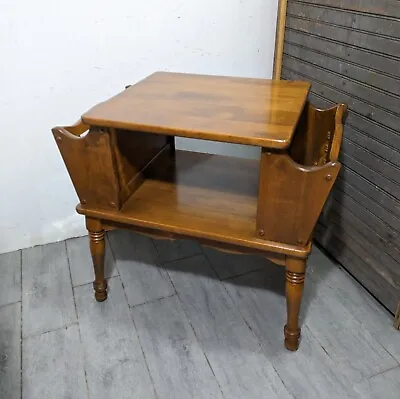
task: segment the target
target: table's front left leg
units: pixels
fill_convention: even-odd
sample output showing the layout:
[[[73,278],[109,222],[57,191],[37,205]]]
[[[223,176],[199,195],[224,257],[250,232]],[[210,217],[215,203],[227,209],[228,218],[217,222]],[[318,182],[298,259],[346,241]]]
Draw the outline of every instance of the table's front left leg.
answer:
[[[299,345],[301,330],[299,323],[299,318],[304,286],[306,262],[306,259],[286,257],[286,290],[287,312],[287,323],[284,328],[285,344],[286,349],[293,351],[297,350]]]
[[[104,272],[105,246],[105,233],[101,223],[99,220],[86,217],[86,223],[87,229],[89,233],[90,243],[90,250],[93,262],[94,271],[95,275],[95,279],[93,283],[93,287],[95,292],[95,298],[99,303],[107,299],[107,283],[105,279]]]

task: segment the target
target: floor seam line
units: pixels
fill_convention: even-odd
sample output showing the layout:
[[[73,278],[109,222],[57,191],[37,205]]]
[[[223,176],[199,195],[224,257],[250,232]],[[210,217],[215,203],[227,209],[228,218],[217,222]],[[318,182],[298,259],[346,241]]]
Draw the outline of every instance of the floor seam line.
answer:
[[[0,304],[0,309],[1,309],[8,306],[15,305],[19,303],[22,303],[22,299],[17,301],[16,301],[1,305]]]
[[[200,347],[204,356],[211,371],[220,390],[222,397],[224,398],[226,397],[212,367],[212,366],[209,360],[203,345],[200,339],[199,339],[193,326],[190,318],[186,312],[185,307],[182,300],[181,300],[178,292],[168,272],[167,273],[174,288],[175,289],[177,298],[182,309],[184,314],[185,314],[187,320]]]
[[[126,303],[128,307],[128,311],[133,324],[142,354],[146,368],[148,372],[150,380],[152,384],[153,391],[156,399],[160,399],[158,394],[156,390],[156,388],[153,377],[151,373],[147,359],[145,353],[139,334],[136,324],[134,320],[133,313],[129,305],[129,304],[125,289],[124,284],[121,277],[119,276],[123,291]]]
[[[227,294],[230,299],[232,304],[238,312],[246,325],[255,339],[259,347],[259,348],[264,356],[269,362],[271,366],[282,383],[287,393],[293,397],[293,399],[294,399],[298,398],[293,394],[291,392],[288,388],[279,372],[278,371],[275,367],[272,361],[269,360],[266,352],[264,349],[263,343],[260,340],[250,325],[247,319],[243,313],[240,309],[240,307],[236,305],[233,299],[228,290],[223,282],[224,281],[221,281],[223,288]]]
[[[22,282],[23,284],[22,276],[23,278],[22,267],[22,250],[20,250],[20,279],[21,277],[20,286],[21,297],[20,304],[20,336],[20,391],[21,399],[23,396],[23,329],[22,331],[23,325],[22,326],[23,321],[23,306],[22,301],[23,293],[23,289]]]
[[[112,247],[112,243],[110,238],[109,237],[109,232],[111,231],[107,231],[106,233],[105,231],[105,240],[107,240],[109,249],[112,256],[114,262],[115,268],[117,271],[117,276],[111,276],[114,277],[119,277],[122,284],[122,277],[119,268],[118,269],[117,259],[115,255],[115,253]],[[128,305],[129,307],[129,302]]]
[[[373,378],[379,375],[384,374],[389,371],[393,370],[398,369],[400,370],[400,364],[397,364],[397,365],[381,371],[370,376],[369,376],[362,380],[357,383],[359,383],[363,382]]]
[[[93,282],[89,282],[87,283],[81,284],[74,286],[72,286],[73,289],[83,287],[90,285],[92,286]],[[116,276],[111,276],[104,279],[107,280],[107,281],[114,278],[121,277],[118,275],[114,275]]]
[[[221,279],[220,280],[220,281],[225,282],[225,281],[229,282],[229,281],[234,279],[237,278],[248,275],[252,273],[260,272],[261,271],[265,270],[265,267],[261,267],[261,268],[256,269],[242,273],[235,275],[231,276]]]
[[[177,294],[176,292],[173,294],[157,298],[141,303],[133,305],[128,305],[130,309],[134,309],[141,306],[157,302],[158,301],[162,301],[160,300],[171,298],[178,295]]]
[[[74,305],[77,323],[78,334],[80,343],[83,349],[83,345],[79,321],[77,306],[76,302],[74,286],[73,287],[72,274],[70,264],[70,260],[68,255],[67,242],[65,239],[65,246],[67,258],[68,267],[69,271],[72,294]],[[83,365],[83,369],[85,381],[86,390],[88,399],[90,399],[90,393],[88,385],[87,372],[85,365],[85,358],[86,357],[82,356]]]
[[[194,257],[201,255],[203,255],[204,254],[200,252],[195,254],[185,256],[171,260],[163,261],[160,260],[161,265],[166,265],[170,264],[174,262],[180,261],[193,258]]]
[[[39,337],[39,336],[54,332],[59,331],[63,329],[67,329],[78,324],[78,321],[75,321],[75,322],[64,325],[63,326],[37,333],[28,335],[29,336],[24,336],[23,335],[22,340],[31,339],[29,338]]]

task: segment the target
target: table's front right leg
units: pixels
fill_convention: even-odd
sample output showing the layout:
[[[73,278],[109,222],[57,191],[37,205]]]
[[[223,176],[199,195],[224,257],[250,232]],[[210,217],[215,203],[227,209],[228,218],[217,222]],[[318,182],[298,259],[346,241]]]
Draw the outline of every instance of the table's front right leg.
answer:
[[[287,322],[284,328],[285,344],[286,349],[292,351],[296,351],[298,348],[300,340],[301,330],[299,323],[299,318],[304,286],[306,262],[306,259],[295,258],[287,257],[286,264],[286,291],[287,313]]]

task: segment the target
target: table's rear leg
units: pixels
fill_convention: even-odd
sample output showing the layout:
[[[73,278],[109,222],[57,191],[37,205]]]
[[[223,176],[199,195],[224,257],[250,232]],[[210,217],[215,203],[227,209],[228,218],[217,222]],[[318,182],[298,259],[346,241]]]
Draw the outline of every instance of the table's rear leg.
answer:
[[[287,312],[287,323],[284,328],[285,342],[285,346],[288,350],[295,351],[298,349],[301,332],[299,324],[299,318],[303,292],[305,275],[306,259],[295,258],[287,257],[286,262],[286,290]]]
[[[87,229],[89,233],[90,243],[90,250],[93,262],[95,277],[95,279],[93,283],[93,287],[95,292],[95,298],[99,303],[107,299],[107,283],[104,276],[105,243],[105,235],[104,230],[102,226],[101,221],[94,219],[86,217],[86,223]]]

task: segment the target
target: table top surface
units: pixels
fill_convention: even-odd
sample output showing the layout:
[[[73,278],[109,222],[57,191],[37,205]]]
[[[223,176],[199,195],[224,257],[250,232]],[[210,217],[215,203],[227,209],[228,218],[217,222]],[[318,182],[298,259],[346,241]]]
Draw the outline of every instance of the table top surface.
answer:
[[[309,92],[311,83],[298,81],[276,81],[272,80],[160,72],[156,72],[112,98],[95,106],[82,116],[82,121],[88,125],[149,132],[193,138],[259,146],[278,149],[284,149],[289,146]]]

